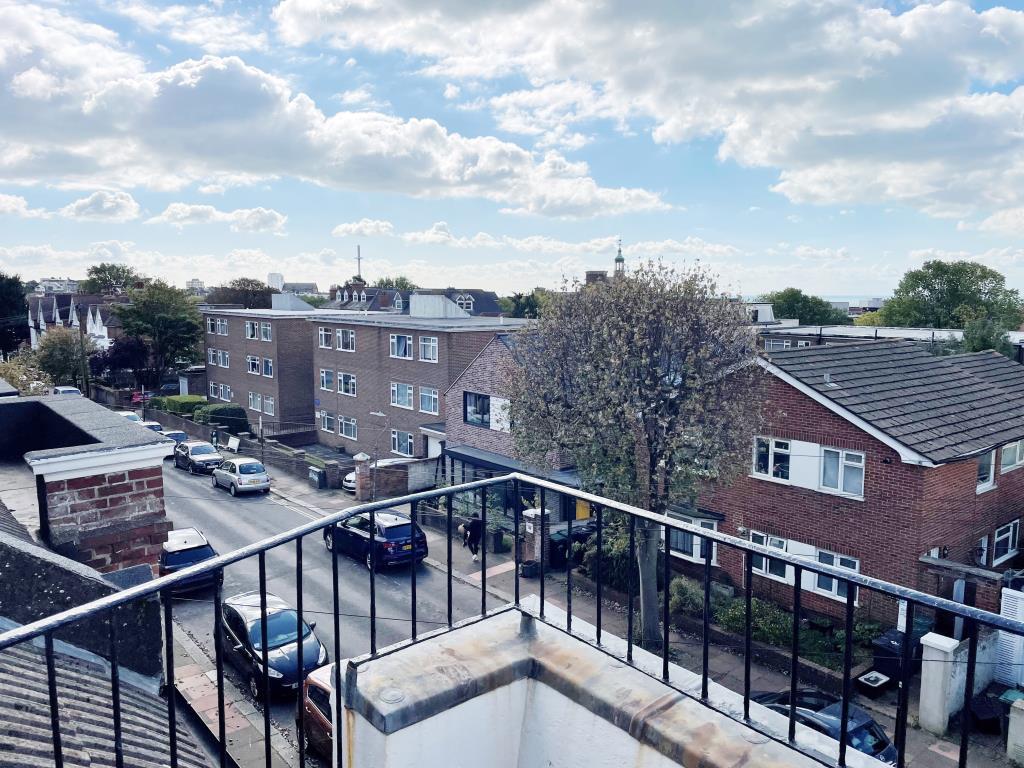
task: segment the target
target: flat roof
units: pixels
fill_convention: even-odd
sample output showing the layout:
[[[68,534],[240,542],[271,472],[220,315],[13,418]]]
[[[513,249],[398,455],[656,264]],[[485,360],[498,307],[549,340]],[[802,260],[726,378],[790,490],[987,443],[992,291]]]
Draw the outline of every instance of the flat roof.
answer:
[[[315,318],[308,318],[312,321],[380,327],[423,329],[457,332],[462,331],[509,331],[525,326],[530,320],[519,318],[502,318],[479,316],[457,317],[416,317],[386,312],[365,314],[361,312],[346,315],[336,310],[330,310],[328,315],[319,315]]]
[[[305,319],[315,316],[326,314],[336,315],[345,312],[337,309],[327,310],[316,309],[308,310],[285,310],[263,309],[231,309],[212,308],[201,310],[204,315],[222,315],[236,317],[244,317],[274,319]]]
[[[879,326],[832,325],[825,326],[793,326],[778,328],[764,328],[766,333],[799,336],[820,336],[842,338],[885,339],[907,339],[925,341],[961,340],[963,336],[963,329],[893,327]],[[1024,343],[1024,331],[1008,331],[1007,339],[1014,344]]]

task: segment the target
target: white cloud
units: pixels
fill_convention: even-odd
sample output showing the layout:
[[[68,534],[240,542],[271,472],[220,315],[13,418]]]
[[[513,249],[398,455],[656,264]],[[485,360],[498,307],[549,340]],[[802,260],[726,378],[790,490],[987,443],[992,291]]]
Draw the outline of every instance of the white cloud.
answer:
[[[30,208],[27,201],[24,197],[5,194],[0,194],[0,216],[5,215],[12,215],[22,218],[48,218],[51,214],[44,209],[36,208]]]
[[[165,34],[173,40],[197,47],[208,53],[236,52],[266,49],[268,44],[266,32],[256,30],[253,21],[237,13],[223,15],[215,5],[171,5],[159,7],[140,0],[123,0],[112,5],[112,10],[130,19],[148,32]]]
[[[1024,207],[1013,208],[1001,210],[988,217],[978,225],[979,230],[991,231],[1018,236],[1024,236]]]
[[[370,109],[380,109],[390,106],[387,101],[378,99],[374,96],[373,89],[368,85],[364,84],[355,89],[347,90],[339,93],[335,97],[342,105]]]
[[[502,129],[530,137],[539,146],[577,147],[586,141],[593,121],[605,121],[626,134],[638,127],[662,144],[708,139],[718,142],[718,157],[745,166],[779,169],[774,190],[794,202],[824,204],[899,203],[941,218],[1024,205],[1024,154],[1020,150],[1020,121],[1024,108],[1024,12],[1000,7],[976,10],[963,1],[906,4],[807,0],[751,3],[738,0],[692,4],[582,3],[571,0],[545,0],[514,6],[473,3],[426,4],[413,0],[338,3],[333,0],[282,0],[272,12],[281,39],[298,46],[317,39],[339,48],[402,53],[424,62],[421,72],[449,84],[527,82],[527,86],[479,100],[473,106],[491,110]]]
[[[165,223],[180,228],[195,224],[218,223],[228,223],[233,232],[266,232],[283,235],[287,216],[274,210],[260,207],[251,209],[238,209],[231,211],[222,211],[210,205],[192,204],[178,202],[170,204],[162,213],[147,220],[146,224]]]
[[[452,83],[446,83],[443,94],[445,99],[452,100],[458,98],[461,93],[461,89],[459,86]]]
[[[78,199],[64,207],[60,211],[60,215],[69,218],[116,222],[123,222],[136,219],[140,214],[140,206],[131,195],[123,191],[99,190],[86,197]]]
[[[364,218],[358,221],[339,224],[333,229],[331,234],[335,237],[357,236],[364,237],[387,236],[393,234],[394,230],[393,224],[389,221]]]

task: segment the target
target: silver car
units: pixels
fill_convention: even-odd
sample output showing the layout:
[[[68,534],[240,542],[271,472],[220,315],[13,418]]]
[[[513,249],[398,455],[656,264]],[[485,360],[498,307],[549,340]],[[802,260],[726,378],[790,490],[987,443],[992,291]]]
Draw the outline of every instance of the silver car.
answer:
[[[270,489],[270,478],[264,465],[256,459],[250,458],[227,458],[213,471],[212,484],[214,488],[226,487],[232,496],[242,492],[258,492],[268,493]]]

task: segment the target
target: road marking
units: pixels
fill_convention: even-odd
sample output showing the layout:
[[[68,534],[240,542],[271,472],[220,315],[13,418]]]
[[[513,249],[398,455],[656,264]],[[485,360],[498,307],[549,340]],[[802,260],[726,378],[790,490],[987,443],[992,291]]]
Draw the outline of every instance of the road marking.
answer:
[[[490,578],[515,569],[515,561],[508,561],[487,569],[486,573],[489,579]],[[468,574],[467,578],[477,581],[481,581],[481,572],[479,572]]]

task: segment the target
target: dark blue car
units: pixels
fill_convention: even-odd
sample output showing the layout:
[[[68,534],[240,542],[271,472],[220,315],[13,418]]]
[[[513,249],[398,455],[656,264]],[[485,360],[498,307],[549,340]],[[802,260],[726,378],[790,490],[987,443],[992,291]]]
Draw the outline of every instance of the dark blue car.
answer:
[[[408,516],[393,510],[375,512],[373,522],[375,529],[373,539],[377,551],[371,558],[371,522],[369,513],[359,513],[339,524],[332,536],[332,528],[325,528],[323,533],[326,549],[333,553],[343,553],[360,560],[369,568],[373,565],[379,570],[388,566],[413,563],[418,565],[428,554],[426,536],[418,525],[414,524]]]
[[[185,528],[169,531],[167,540],[163,545],[159,562],[159,574],[162,576],[174,573],[214,557],[218,554],[209,543],[205,536],[196,528]],[[214,586],[222,576],[221,570],[190,577],[175,587],[174,591],[178,593],[202,589]]]

